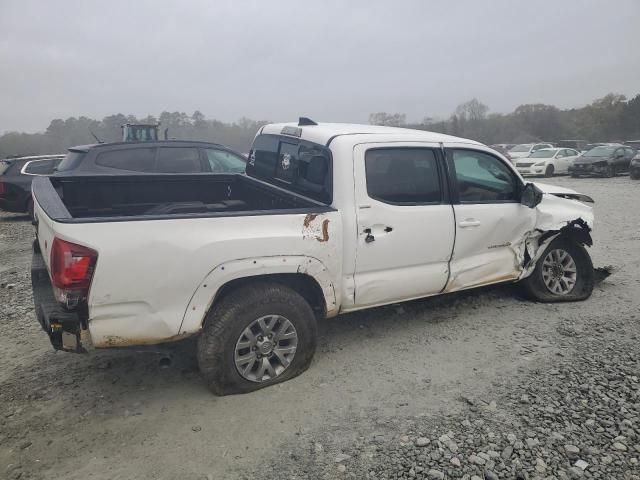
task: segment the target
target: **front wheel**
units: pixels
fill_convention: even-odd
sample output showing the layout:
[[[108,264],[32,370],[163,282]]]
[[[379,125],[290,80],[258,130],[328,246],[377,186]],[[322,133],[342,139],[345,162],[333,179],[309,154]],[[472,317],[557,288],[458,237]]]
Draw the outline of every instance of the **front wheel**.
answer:
[[[545,171],[544,176],[548,178],[553,176],[554,174],[554,166],[551,164],[547,166]]]
[[[243,287],[232,292],[210,311],[206,319],[204,328],[198,340],[197,353],[200,370],[209,388],[217,395],[245,393],[288,380],[300,374],[309,367],[316,348],[316,320],[310,305],[300,294],[285,286],[275,283],[260,283]]]
[[[614,168],[612,165],[608,165],[605,170],[605,176],[606,178],[610,178],[614,177],[616,173]]]
[[[584,247],[565,238],[557,238],[549,244],[538,261],[532,274],[522,281],[522,285],[529,297],[537,301],[546,302],[581,301],[590,297],[594,287],[594,272],[591,258]]]

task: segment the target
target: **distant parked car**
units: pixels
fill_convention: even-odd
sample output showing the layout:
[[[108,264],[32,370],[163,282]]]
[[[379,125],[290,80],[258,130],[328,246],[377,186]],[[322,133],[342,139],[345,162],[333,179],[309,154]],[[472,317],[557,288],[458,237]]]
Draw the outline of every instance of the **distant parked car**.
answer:
[[[529,157],[518,159],[515,164],[519,173],[523,175],[543,175],[546,177],[551,177],[555,174],[564,174],[568,173],[570,167],[579,155],[578,151],[574,149],[562,148],[545,148],[533,152]]]
[[[640,151],[637,151],[636,154],[632,160],[630,164],[630,175],[631,179],[638,180],[640,180]]]
[[[640,140],[628,140],[630,141],[625,141],[624,144],[625,145],[635,149],[635,150],[640,151]]]
[[[510,158],[515,159],[528,157],[532,153],[544,148],[553,148],[553,145],[549,143],[530,143],[528,144],[519,144],[510,149],[508,153],[509,153]]]
[[[568,148],[576,150],[580,152],[585,150],[588,142],[584,140],[561,140],[555,145],[559,148]]]
[[[631,160],[634,156],[636,151],[631,148],[621,145],[607,145],[593,148],[579,157],[569,169],[571,176],[576,177],[583,175],[591,176],[592,175],[608,177],[612,177],[619,173],[629,171]]]
[[[31,184],[34,176],[49,175],[53,173],[55,168],[66,155],[40,155],[38,156],[28,156],[11,158],[0,160],[0,209],[11,212],[24,213],[31,212],[33,207],[31,196]]]
[[[514,145],[506,144],[494,144],[489,147],[497,151],[503,155],[508,158],[510,158],[509,153],[509,149]]]
[[[244,173],[247,159],[243,155],[221,145],[213,143],[194,141],[167,141],[123,142],[78,146],[70,148],[66,157],[57,167],[55,175],[94,175],[98,174],[119,175],[130,175],[134,172],[148,174],[199,173]]]

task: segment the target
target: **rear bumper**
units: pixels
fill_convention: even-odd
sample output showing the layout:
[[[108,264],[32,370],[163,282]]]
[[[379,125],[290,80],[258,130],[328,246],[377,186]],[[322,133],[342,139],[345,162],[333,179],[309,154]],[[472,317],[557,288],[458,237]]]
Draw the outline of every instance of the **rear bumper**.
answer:
[[[55,299],[48,271],[38,247],[37,240],[34,244],[31,271],[31,276],[34,302],[37,319],[42,328],[47,334],[54,349],[84,354],[86,350],[82,342],[89,343],[88,330],[83,330],[84,323],[81,313],[68,311]]]

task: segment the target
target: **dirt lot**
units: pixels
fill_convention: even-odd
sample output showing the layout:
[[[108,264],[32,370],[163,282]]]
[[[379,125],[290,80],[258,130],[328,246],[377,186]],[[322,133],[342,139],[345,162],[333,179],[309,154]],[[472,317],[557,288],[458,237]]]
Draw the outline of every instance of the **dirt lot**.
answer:
[[[470,479],[561,478],[640,479],[640,358],[638,350],[640,335],[640,183],[620,176],[614,179],[556,179],[552,182],[592,195],[596,200],[596,228],[591,252],[596,266],[613,265],[615,273],[599,285],[589,301],[576,304],[533,304],[522,299],[515,287],[505,286],[342,316],[320,325],[320,346],[310,370],[290,382],[248,395],[216,398],[207,391],[200,380],[191,343],[173,349],[171,366],[161,368],[162,354],[121,350],[78,355],[53,352],[33,313],[28,272],[33,228],[24,216],[0,215],[0,430],[0,478],[137,479],[304,478],[463,478]]]

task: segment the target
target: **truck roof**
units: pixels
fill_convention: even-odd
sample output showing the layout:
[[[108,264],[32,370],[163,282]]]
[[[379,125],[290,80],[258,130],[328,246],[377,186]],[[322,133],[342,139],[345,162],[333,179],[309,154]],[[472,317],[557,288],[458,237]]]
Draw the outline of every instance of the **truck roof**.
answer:
[[[420,141],[431,142],[457,142],[472,143],[481,145],[481,143],[470,140],[434,132],[413,129],[394,127],[359,124],[333,123],[319,123],[316,125],[300,125],[294,122],[289,123],[282,123],[270,124],[263,127],[260,133],[267,134],[290,134],[282,131],[285,129],[291,132],[297,131],[299,134],[292,135],[318,144],[329,145],[335,137],[346,135],[371,134],[378,134],[387,136],[396,136],[400,139],[410,140],[406,137]]]

